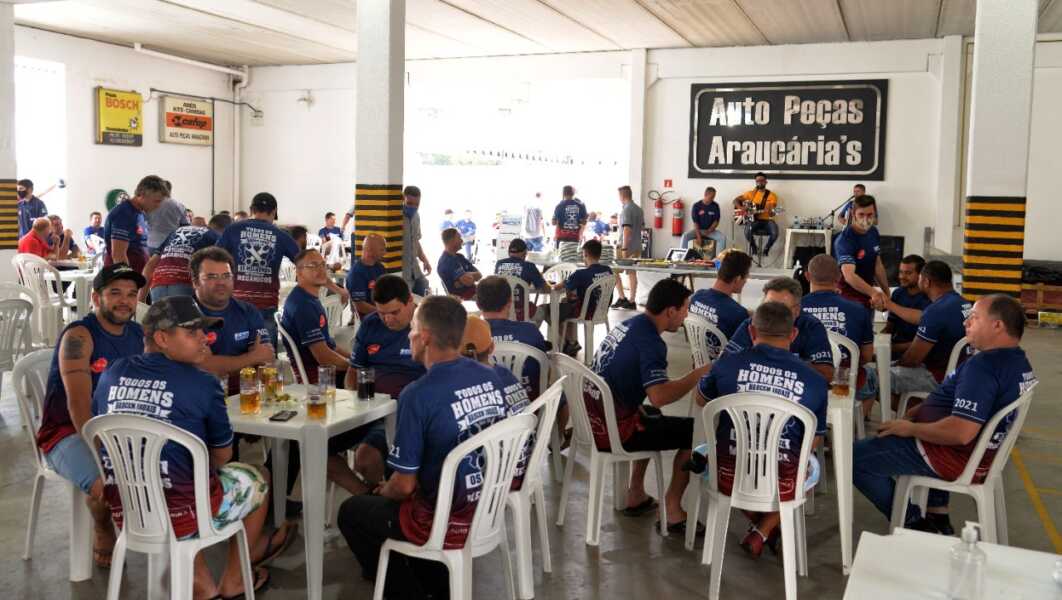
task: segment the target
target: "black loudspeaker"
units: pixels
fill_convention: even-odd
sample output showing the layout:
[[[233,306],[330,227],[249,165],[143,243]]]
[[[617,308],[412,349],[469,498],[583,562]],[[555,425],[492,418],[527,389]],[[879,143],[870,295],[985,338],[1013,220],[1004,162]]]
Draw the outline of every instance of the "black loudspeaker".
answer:
[[[890,236],[880,235],[880,250],[879,254],[885,268],[889,284],[894,287],[899,285],[898,276],[899,265],[904,254],[904,238],[901,236]]]
[[[793,277],[802,285],[805,294],[810,293],[810,284],[805,274],[807,267],[813,257],[825,253],[825,248],[821,246],[799,246],[794,249],[793,263],[794,267]]]

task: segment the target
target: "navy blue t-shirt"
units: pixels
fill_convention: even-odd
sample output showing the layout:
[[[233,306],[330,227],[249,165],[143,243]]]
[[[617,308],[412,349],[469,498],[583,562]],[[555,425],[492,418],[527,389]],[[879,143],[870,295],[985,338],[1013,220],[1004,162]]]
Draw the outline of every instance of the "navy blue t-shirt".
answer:
[[[919,407],[914,420],[921,423],[938,421],[950,415],[984,425],[1004,407],[1013,402],[1023,393],[1037,382],[1024,351],[1020,347],[995,349],[978,353],[961,364]],[[919,441],[931,466],[945,480],[954,480],[962,473],[978,440],[978,436],[964,446],[947,446]],[[1014,412],[1002,421],[994,432],[983,459],[977,469],[975,482],[984,479],[995,453],[1013,422]]]
[[[514,321],[506,319],[486,319],[491,329],[492,337],[495,342],[518,342],[546,352],[548,348],[546,341],[539,330],[534,324],[524,321]],[[536,399],[541,392],[539,388],[541,370],[538,362],[530,359],[525,362],[523,372],[521,376],[522,382],[527,389],[531,399]]]
[[[83,231],[83,235],[86,240],[90,235],[95,235],[104,238],[104,229],[101,225],[100,227],[86,226]]]
[[[718,328],[722,334],[726,336],[728,340],[733,337],[737,329],[749,316],[748,311],[730,296],[715,289],[701,289],[692,294],[689,310],[691,314],[702,316]],[[711,350],[713,359],[721,353],[724,345],[714,334],[708,333],[708,343]]]
[[[529,284],[532,288],[539,289],[546,287],[546,284],[538,268],[535,264],[528,261],[510,257],[496,261],[495,274],[501,276],[512,276],[523,280]]]
[[[880,236],[876,227],[872,227],[864,234],[858,234],[852,227],[848,225],[834,241],[834,253],[839,265],[854,264],[857,275],[869,285],[875,285],[875,276],[877,260],[880,252]],[[846,295],[858,297],[867,297],[863,293],[855,289],[842,278],[840,282],[840,288]]]
[[[415,495],[402,503],[400,510],[400,525],[406,538],[415,544],[423,544],[428,538],[432,525],[443,464],[451,450],[464,441],[507,416],[508,407],[504,394],[504,385],[493,368],[464,357],[447,362],[433,364],[424,376],[407,386],[399,396],[395,440],[388,457],[388,465],[398,473],[416,475],[418,485]],[[453,490],[453,500],[445,548],[461,547],[466,537],[480,492],[481,472],[475,456],[460,462]]]
[[[317,369],[319,365],[310,348],[313,344],[324,341],[329,348],[334,350],[336,345],[330,333],[326,313],[319,299],[300,287],[295,287],[285,301],[281,323],[285,331],[289,334],[296,345],[304,366],[309,383],[317,383]],[[289,353],[297,349],[288,348]],[[296,369],[296,378],[300,377]]]
[[[832,350],[825,327],[819,320],[802,313],[796,319],[794,324],[797,330],[797,336],[790,346],[790,351],[804,361],[813,364],[833,365]],[[751,348],[752,344],[749,328],[752,319],[748,317],[737,329],[727,344],[724,353],[735,353]]]
[[[623,442],[632,435],[640,422],[639,410],[646,397],[648,388],[669,381],[667,373],[667,348],[654,323],[644,313],[627,320],[613,328],[601,343],[595,354],[592,370],[605,380],[611,390],[617,418],[618,432]],[[588,386],[584,391],[592,429],[598,448],[605,449],[610,448],[606,423],[600,396],[597,390]]]
[[[324,241],[328,241],[331,237],[342,238],[342,229],[337,226],[330,227],[332,228],[326,227],[321,228],[318,232],[318,236]]]
[[[555,237],[560,241],[579,241],[579,231],[582,224],[586,222],[588,215],[587,211],[584,205],[573,198],[569,199],[563,200],[556,206],[553,217],[557,221]]]
[[[965,336],[964,323],[972,311],[973,305],[952,289],[924,308],[916,336],[934,345],[923,361],[925,366],[939,381],[943,379],[952,350],[957,342]]]
[[[204,442],[208,448],[223,448],[232,445],[234,435],[228,416],[225,397],[217,378],[191,364],[175,362],[158,353],[150,353],[116,360],[101,378],[93,398],[92,415],[127,414],[144,416],[173,425],[190,433]],[[163,447],[161,456],[163,484],[175,535],[179,537],[188,535],[197,530],[192,456],[185,448],[171,442]],[[115,518],[120,518],[121,504],[112,474],[107,474],[105,492]],[[213,468],[209,468],[211,506],[215,511],[221,505],[222,487]]]
[[[437,263],[437,272],[447,292],[469,300],[474,293],[475,285],[467,286],[458,283],[458,279],[467,273],[478,271],[466,257],[458,253],[452,254],[443,251]]]
[[[474,222],[469,219],[463,219],[456,222],[455,226],[458,230],[465,243],[469,243],[476,233],[477,228]]]
[[[904,287],[898,287],[892,291],[891,298],[892,302],[902,307],[920,310],[924,310],[931,302],[926,294],[919,292],[912,294]],[[887,320],[892,326],[891,340],[896,343],[912,342],[917,332],[918,326],[903,320],[896,314],[890,313]]]
[[[395,331],[388,328],[378,313],[372,313],[362,321],[355,338],[349,364],[355,368],[373,368],[375,372],[377,388],[380,392],[396,395],[401,388],[424,375],[425,369],[422,364],[413,360],[409,339],[410,327]]]
[[[599,263],[595,263],[575,271],[565,280],[564,286],[568,293],[569,300],[573,302],[575,307],[581,307],[586,300],[585,296],[588,288],[600,278],[613,277],[613,271],[608,267]],[[598,300],[595,293],[595,297],[590,299],[590,305],[588,309],[588,314],[592,313]]]
[[[714,201],[707,203],[700,199],[700,201],[695,202],[691,210],[691,217],[697,229],[702,231],[707,230],[720,221],[720,206]]]
[[[213,356],[239,356],[247,353],[258,338],[261,343],[271,343],[270,335],[260,311],[248,303],[231,298],[228,304],[223,310],[218,311],[212,310],[196,300],[203,315],[223,318],[223,326],[207,333],[208,342]],[[239,392],[239,372],[232,372],[228,379],[228,390],[231,395]]]
[[[349,293],[351,302],[359,302],[373,303],[372,293],[374,289],[376,280],[385,275],[386,270],[382,263],[378,262],[372,265],[366,265],[360,260],[355,260],[347,275],[345,286]]]
[[[151,287],[170,285],[193,285],[189,268],[191,256],[197,251],[203,248],[215,245],[219,238],[216,232],[206,227],[192,226],[181,226],[174,230],[154,252],[159,256],[150,284]]]
[[[802,298],[801,303],[803,314],[817,319],[824,325],[826,329],[840,334],[855,343],[857,347],[873,343],[873,327],[872,314],[862,305],[846,298],[834,291],[821,291],[810,293]],[[847,354],[842,346],[842,353]]]
[[[105,220],[103,234],[107,255],[110,256],[112,240],[124,241],[128,243],[128,250],[130,254],[145,254],[147,247],[148,228],[144,213],[137,209],[131,201],[124,201],[118,203],[108,214]]]
[[[225,229],[217,245],[227,250],[235,260],[236,267],[234,285],[234,295],[239,299],[250,303],[260,309],[276,308],[279,301],[279,273],[282,260],[286,257],[293,262],[300,249],[292,237],[272,223],[257,219],[246,219],[232,224]]]

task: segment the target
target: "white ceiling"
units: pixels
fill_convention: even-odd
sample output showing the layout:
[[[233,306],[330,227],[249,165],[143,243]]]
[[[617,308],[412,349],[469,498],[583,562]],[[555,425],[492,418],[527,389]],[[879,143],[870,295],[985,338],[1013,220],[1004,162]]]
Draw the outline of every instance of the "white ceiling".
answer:
[[[414,59],[652,48],[728,46],[928,38],[954,34],[973,35],[975,0],[407,0],[407,58]],[[146,47],[221,64],[301,64],[342,62],[356,60],[356,0],[69,0],[21,3],[14,0],[17,24],[125,45],[140,42]],[[1040,0],[1040,32],[1062,32],[1062,0]]]

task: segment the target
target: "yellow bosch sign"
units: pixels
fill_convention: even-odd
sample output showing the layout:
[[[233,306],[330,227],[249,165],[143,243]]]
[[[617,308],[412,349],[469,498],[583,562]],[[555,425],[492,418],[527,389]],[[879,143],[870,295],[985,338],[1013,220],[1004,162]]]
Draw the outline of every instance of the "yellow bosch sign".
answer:
[[[143,127],[142,110],[143,100],[140,94],[136,92],[113,90],[97,86],[96,91],[96,144],[141,146],[143,138]]]

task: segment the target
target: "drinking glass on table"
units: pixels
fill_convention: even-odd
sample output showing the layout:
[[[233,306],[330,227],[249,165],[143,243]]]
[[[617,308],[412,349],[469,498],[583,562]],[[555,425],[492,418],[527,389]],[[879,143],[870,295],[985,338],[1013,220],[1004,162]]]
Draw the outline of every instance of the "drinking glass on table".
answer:
[[[327,416],[327,401],[323,392],[323,386],[319,383],[317,384],[311,384],[307,386],[306,409],[306,418],[312,420],[325,420]]]
[[[834,377],[831,386],[832,393],[838,396],[847,397],[850,392],[850,387],[849,378],[850,374],[849,367],[845,366],[840,366],[835,369]]]
[[[322,393],[325,397],[328,405],[334,405],[336,393],[336,371],[334,365],[322,365],[318,367],[318,383],[321,387]]]
[[[358,401],[368,401],[373,399],[375,394],[375,372],[373,368],[360,368],[357,370],[358,390]]]
[[[240,413],[245,415],[252,414],[259,414],[261,407],[261,399],[259,386],[259,382],[256,371],[253,367],[240,370]]]

